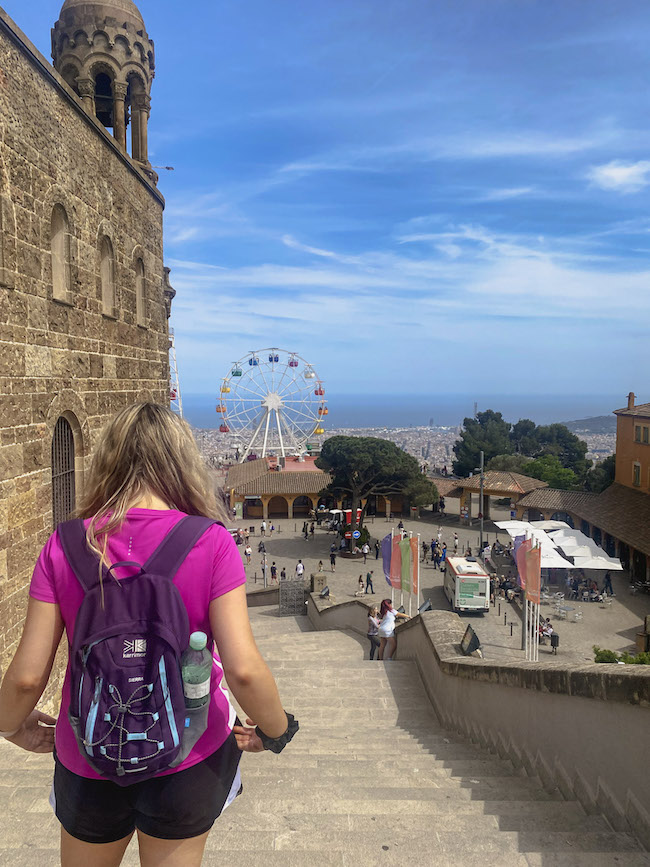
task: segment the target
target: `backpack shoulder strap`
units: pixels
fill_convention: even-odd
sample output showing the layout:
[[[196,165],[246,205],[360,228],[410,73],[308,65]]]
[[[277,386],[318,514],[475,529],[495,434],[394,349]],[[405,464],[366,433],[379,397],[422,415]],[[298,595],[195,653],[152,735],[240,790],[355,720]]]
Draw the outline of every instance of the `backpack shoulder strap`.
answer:
[[[99,561],[97,556],[88,546],[86,538],[86,532],[83,520],[79,518],[60,523],[57,529],[59,539],[65,556],[76,577],[84,590],[88,591],[99,582]],[[104,567],[104,577],[107,571]]]
[[[149,558],[143,567],[143,571],[172,579],[183,562],[196,543],[211,525],[222,523],[213,519],[202,516],[185,516],[173,527]]]

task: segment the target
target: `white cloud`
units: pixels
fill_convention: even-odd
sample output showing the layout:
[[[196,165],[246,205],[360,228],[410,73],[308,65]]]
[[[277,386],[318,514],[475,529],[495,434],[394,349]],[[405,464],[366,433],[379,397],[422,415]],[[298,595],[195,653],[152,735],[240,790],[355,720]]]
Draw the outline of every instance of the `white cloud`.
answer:
[[[477,201],[489,202],[492,201],[500,201],[523,197],[535,193],[535,188],[531,186],[521,186],[523,187],[501,188],[493,189],[477,197]]]
[[[626,163],[617,159],[606,164],[592,167],[588,173],[588,177],[593,184],[603,189],[627,194],[637,192],[650,184],[650,161],[642,160],[632,163]]]

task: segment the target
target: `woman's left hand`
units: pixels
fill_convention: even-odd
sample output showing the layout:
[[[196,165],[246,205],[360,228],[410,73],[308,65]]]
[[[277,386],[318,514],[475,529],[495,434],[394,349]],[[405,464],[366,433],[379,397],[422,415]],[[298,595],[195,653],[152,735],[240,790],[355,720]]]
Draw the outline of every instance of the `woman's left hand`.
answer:
[[[30,752],[43,753],[52,753],[54,748],[54,727],[56,719],[42,712],[35,709],[30,714],[16,734],[6,739],[10,742]]]

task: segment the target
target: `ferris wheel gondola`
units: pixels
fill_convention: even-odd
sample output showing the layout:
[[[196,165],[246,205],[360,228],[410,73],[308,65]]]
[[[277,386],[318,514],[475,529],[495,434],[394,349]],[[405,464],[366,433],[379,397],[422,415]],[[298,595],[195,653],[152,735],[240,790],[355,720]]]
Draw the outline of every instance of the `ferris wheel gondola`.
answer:
[[[295,353],[272,347],[250,353],[232,364],[230,374],[223,379],[216,408],[221,417],[220,431],[234,435],[240,442],[240,461],[245,461],[251,453],[263,457],[274,452],[283,456],[302,452],[311,437],[323,435],[322,419],[328,412],[325,402],[323,384],[312,365]]]

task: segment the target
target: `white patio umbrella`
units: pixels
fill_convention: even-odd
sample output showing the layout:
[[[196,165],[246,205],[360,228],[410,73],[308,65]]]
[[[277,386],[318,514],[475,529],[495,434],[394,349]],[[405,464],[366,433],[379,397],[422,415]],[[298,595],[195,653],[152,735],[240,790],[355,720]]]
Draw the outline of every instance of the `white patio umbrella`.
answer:
[[[598,549],[587,545],[565,547],[563,544],[561,547],[563,552],[568,556],[572,558],[590,558],[596,556],[606,556],[602,549]]]
[[[585,570],[623,571],[623,567],[618,559],[599,556],[593,556],[591,557],[576,557],[574,561],[574,567]]]
[[[530,523],[534,528],[546,531],[562,530],[564,529],[571,530],[570,526],[566,522],[555,520],[542,520],[540,521],[534,521]]]

